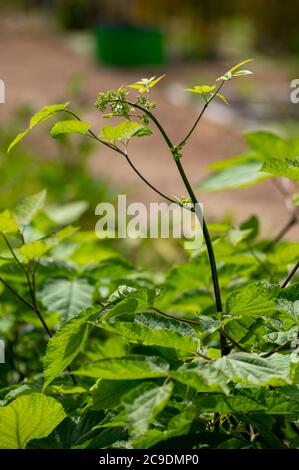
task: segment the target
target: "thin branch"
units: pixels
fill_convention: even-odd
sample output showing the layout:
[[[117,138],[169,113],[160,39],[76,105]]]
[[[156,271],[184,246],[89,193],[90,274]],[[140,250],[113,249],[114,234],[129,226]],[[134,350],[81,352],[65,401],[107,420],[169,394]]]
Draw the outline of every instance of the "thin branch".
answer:
[[[166,317],[177,320],[184,323],[195,325],[200,325],[200,322],[190,319],[179,317],[178,317],[175,315],[162,311],[156,307],[151,306],[150,309]]]
[[[209,231],[204,217],[195,211],[200,224],[202,224],[203,233],[206,244],[210,265],[213,284],[216,307],[217,311],[221,313],[223,311],[221,298],[221,294],[216,263],[215,255]],[[142,106],[128,102],[128,104],[141,110],[154,122],[164,139],[172,155],[175,148],[168,135],[158,120],[152,113]],[[200,206],[191,185],[179,158],[174,158],[175,163],[189,195],[195,208]],[[224,337],[221,333],[220,337],[222,354],[226,349],[226,342]]]
[[[284,238],[284,237],[292,227],[298,223],[298,219],[296,215],[294,213],[287,222],[275,237],[266,247],[264,250],[266,252],[270,251],[278,242]]]
[[[295,274],[299,267],[299,261],[298,261],[293,268],[281,285],[281,288],[285,288],[288,284],[292,278]]]
[[[198,124],[206,110],[210,103],[215,97],[222,87],[224,83],[224,81],[222,81],[216,90],[211,97],[207,100],[206,100],[205,104],[202,109],[194,124],[186,136],[180,143],[177,147],[181,147],[186,144],[187,140],[189,139],[196,128]]]
[[[25,305],[30,309],[35,311],[34,306],[23,297],[9,284],[2,278],[0,276],[0,282],[1,282]]]

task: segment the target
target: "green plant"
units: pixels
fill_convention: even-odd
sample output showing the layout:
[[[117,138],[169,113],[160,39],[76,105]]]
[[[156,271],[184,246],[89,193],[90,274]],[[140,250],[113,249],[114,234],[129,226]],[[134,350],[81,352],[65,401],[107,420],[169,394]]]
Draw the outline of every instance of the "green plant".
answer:
[[[214,448],[298,448],[299,387],[297,353],[299,283],[288,285],[296,274],[299,244],[282,240],[282,234],[271,242],[258,239],[259,224],[254,216],[238,227],[202,224],[206,246],[193,254],[188,262],[172,267],[162,280],[143,270],[135,267],[115,253],[105,252],[105,245],[89,232],[81,232],[72,227],[58,227],[43,208],[46,196],[43,192],[26,199],[12,213],[7,210],[0,214],[1,250],[0,280],[5,288],[1,293],[0,334],[7,339],[7,361],[0,379],[1,389],[0,427],[11,424],[13,437],[9,443],[0,437],[0,447],[95,448],[205,447]],[[10,150],[38,123],[60,112],[67,112],[72,119],[57,122],[50,131],[54,137],[67,133],[84,134],[117,152],[147,185],[170,201],[183,205],[190,200],[193,211],[197,200],[182,165],[183,150],[209,103],[218,96],[223,83],[231,77],[251,73],[236,66],[221,77],[218,86],[198,86],[190,90],[203,96],[205,107],[188,134],[178,145],[174,145],[153,113],[154,103],[150,100],[149,91],[159,78],[144,79],[130,86],[138,91],[136,102],[129,101],[126,88],[100,94],[96,104],[100,111],[126,119],[116,126],[105,126],[98,135],[65,104],[46,107],[34,116],[27,131],[18,136],[10,146]],[[128,146],[131,139],[151,134],[149,123],[154,123],[162,134],[188,193],[188,199],[172,199],[153,186],[130,161]],[[23,405],[34,407],[46,424],[40,434],[20,435]],[[248,163],[258,162],[270,178],[268,157],[261,160],[252,154],[249,159],[240,157],[232,164],[244,164],[248,171]],[[268,152],[264,134],[258,134],[254,141],[260,152]],[[43,399],[52,400],[53,414],[44,416]],[[205,187],[231,164],[231,159],[204,183]],[[280,156],[280,146],[271,149],[271,158]],[[217,233],[213,240],[210,233]]]

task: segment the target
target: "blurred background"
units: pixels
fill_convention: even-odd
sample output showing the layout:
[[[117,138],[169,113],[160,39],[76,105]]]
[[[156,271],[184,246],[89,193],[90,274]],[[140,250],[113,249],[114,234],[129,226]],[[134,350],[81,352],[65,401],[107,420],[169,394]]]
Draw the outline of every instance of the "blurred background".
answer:
[[[158,200],[156,195],[144,186],[120,157],[86,139],[67,139],[52,141],[48,136],[49,123],[37,129],[8,158],[4,154],[8,144],[17,133],[26,127],[30,115],[46,104],[71,100],[74,109],[93,123],[95,131],[106,124],[94,106],[98,92],[134,82],[142,77],[166,74],[165,78],[153,92],[153,98],[158,102],[157,115],[177,143],[185,136],[202,105],[202,100],[184,92],[184,88],[199,84],[209,84],[233,65],[244,59],[252,57],[256,60],[250,65],[255,75],[227,83],[224,91],[231,105],[213,102],[184,153],[184,164],[192,182],[196,184],[209,172],[208,163],[237,155],[247,149],[242,132],[260,129],[272,130],[286,137],[298,136],[299,105],[290,103],[290,81],[299,77],[299,1],[261,0],[154,0],[148,1],[132,0],[0,0],[0,79],[4,80],[6,88],[6,103],[0,105],[0,166],[1,178],[0,209],[12,205],[23,197],[47,187],[50,205],[79,202],[76,210],[82,211],[81,226],[92,229],[96,223],[95,208],[100,201],[113,200],[118,192],[128,194],[129,200],[150,203]],[[203,193],[198,196],[204,204],[204,212],[210,221],[241,221],[256,213],[263,221],[263,234],[276,234],[288,218],[283,199],[270,182],[264,182],[255,187],[223,193]],[[186,194],[159,135],[154,132],[150,142],[146,137],[133,144],[131,152],[135,165],[158,187],[170,195],[180,196]],[[176,254],[176,248],[160,241],[154,244],[159,257],[171,260]],[[133,252],[138,257],[139,244],[136,240]],[[295,227],[289,234],[295,240],[298,232]],[[125,246],[124,251],[133,249]]]

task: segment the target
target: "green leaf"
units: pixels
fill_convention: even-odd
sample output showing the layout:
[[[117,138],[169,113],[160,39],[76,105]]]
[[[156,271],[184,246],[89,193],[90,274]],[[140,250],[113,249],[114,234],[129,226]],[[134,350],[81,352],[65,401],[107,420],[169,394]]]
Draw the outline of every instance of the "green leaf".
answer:
[[[216,79],[216,81],[220,81],[221,80],[225,81],[229,80],[233,77],[244,75],[252,74],[252,72],[248,70],[243,70],[236,72],[235,71],[243,65],[253,61],[255,59],[249,59],[242,61],[234,66],[222,76]]]
[[[37,125],[44,121],[58,112],[61,111],[65,110],[69,104],[69,102],[65,102],[67,103],[50,105],[44,107],[31,118],[29,128],[31,129],[35,127]]]
[[[231,314],[239,316],[248,316],[252,318],[259,318],[263,316],[268,316],[273,315],[276,311],[276,305],[275,300],[279,287],[270,287],[263,283],[249,284],[245,287],[232,293],[227,300],[226,311]]]
[[[43,191],[28,197],[24,198],[17,206],[13,212],[14,218],[20,225],[29,225],[38,211],[42,208],[45,202],[47,191],[43,189]]]
[[[268,158],[264,163],[261,169],[263,171],[269,173],[274,176],[284,177],[299,182],[299,158],[293,159],[288,159]]]
[[[194,359],[191,363],[183,365],[176,371],[171,372],[171,376],[176,380],[195,389],[199,392],[215,392],[228,393],[229,391],[227,384],[228,380],[222,371],[214,367],[215,361],[208,361],[201,359]]]
[[[198,185],[199,189],[207,191],[224,191],[224,190],[251,186],[268,178],[270,176],[260,171],[261,167],[261,161],[252,161],[236,165],[213,173]]]
[[[16,233],[19,229],[18,225],[12,216],[9,210],[5,210],[4,212],[0,213],[0,232],[4,233]]]
[[[96,326],[120,335],[130,342],[139,343],[146,345],[156,345],[168,348],[172,348],[188,352],[196,352],[199,346],[199,339],[191,326],[174,319],[164,317],[160,314],[152,312],[144,312],[137,314],[121,314],[99,323]]]
[[[54,398],[37,393],[32,393],[18,398],[8,405],[0,409],[0,449],[24,449],[29,441],[33,439],[40,439],[48,436],[66,416],[63,408],[61,404],[57,402]]]
[[[67,103],[61,104],[57,104],[46,106],[44,107],[31,118],[29,128],[27,129],[23,132],[17,135],[16,137],[11,143],[8,148],[7,153],[9,154],[13,147],[25,137],[34,127],[47,119],[51,117],[58,112],[66,109],[69,103],[68,101]]]
[[[291,383],[290,372],[290,357],[276,353],[268,358],[261,358],[258,354],[241,352],[239,353],[232,353],[219,359],[214,362],[215,369],[222,372],[229,380],[246,384],[257,385],[261,387],[270,386],[281,386]]]
[[[91,124],[87,122],[76,120],[66,120],[64,121],[60,121],[54,124],[54,125],[51,130],[51,135],[55,138],[61,135],[62,134],[74,133],[79,134],[83,134],[83,135],[87,134],[90,128],[91,128]]]
[[[115,126],[104,126],[101,131],[100,137],[110,142],[125,141],[135,137],[143,136],[151,134],[151,130],[146,126],[139,124],[135,122],[128,121],[124,121],[119,124]]]
[[[185,89],[185,91],[192,92],[192,93],[204,95],[213,91],[216,87],[215,85],[211,86],[206,85],[200,86],[201,85],[197,85],[192,88]]]
[[[99,410],[106,409],[115,408],[119,406],[121,402],[122,397],[127,393],[133,388],[137,386],[141,382],[137,381],[127,381],[107,380],[100,379],[96,383],[91,390],[92,394],[91,399],[91,409]]]
[[[248,59],[242,61],[236,65],[232,67],[232,68],[228,71],[232,73],[233,72],[242,66],[255,60],[252,58]]]
[[[141,384],[129,392],[123,397],[122,401],[126,414],[126,419],[128,423],[129,432],[134,436],[139,436],[145,433],[158,415],[165,407],[172,393],[173,385],[170,381],[170,383],[159,386],[153,383],[146,382]]]
[[[165,360],[158,357],[138,355],[127,356],[129,357],[106,359],[87,364],[83,367],[73,372],[78,375],[95,378],[102,378],[110,380],[133,380],[160,377],[166,377],[169,370],[169,365]]]
[[[23,132],[19,133],[15,138],[10,144],[7,150],[7,154],[9,154],[12,149],[29,133],[29,129],[28,129]]]
[[[216,92],[216,96],[222,100],[227,106],[229,103],[227,99],[223,94],[217,93]]]
[[[236,246],[241,242],[247,239],[251,234],[253,230],[254,229],[243,229],[243,230],[236,227],[232,227],[227,233],[227,237],[231,244],[235,246]]]
[[[128,88],[137,89],[140,93],[149,92],[150,90],[150,88],[154,87],[161,79],[165,77],[165,74],[157,78],[154,76],[150,78],[143,78],[139,81],[134,83],[135,84],[127,85]]]
[[[128,291],[120,291],[120,297],[111,299],[113,300],[104,307],[102,319],[106,320],[120,313],[126,312],[129,313],[136,313],[134,312],[145,310],[152,306],[157,294],[155,289],[142,288],[138,289],[132,289]]]
[[[57,224],[69,224],[73,223],[81,217],[85,213],[89,206],[88,202],[84,200],[76,201],[70,203],[57,206],[47,206],[44,211],[47,216]]]
[[[57,232],[52,236],[44,239],[38,240],[32,242],[26,243],[22,245],[19,251],[24,256],[26,260],[31,260],[36,258],[40,258],[51,249],[56,246],[62,241],[67,238],[73,235],[79,228],[70,226]]]
[[[91,324],[87,322],[94,320],[99,314],[100,308],[94,307],[85,310],[75,317],[70,320],[61,327],[48,342],[47,348],[43,363],[44,367],[44,374],[45,378],[44,389],[57,377],[65,370],[82,349],[92,328]]]
[[[42,289],[39,294],[41,301],[49,312],[59,312],[62,317],[62,323],[69,320],[80,312],[85,308],[91,306],[92,302],[92,298],[94,290],[94,286],[88,283],[87,279],[80,278],[72,280],[66,279],[56,279],[47,279]]]
[[[259,131],[255,132],[250,132],[245,134],[245,138],[250,147],[256,152],[265,158],[266,157],[284,158],[288,157],[288,153],[289,147],[288,142],[280,137],[272,133],[263,131]]]

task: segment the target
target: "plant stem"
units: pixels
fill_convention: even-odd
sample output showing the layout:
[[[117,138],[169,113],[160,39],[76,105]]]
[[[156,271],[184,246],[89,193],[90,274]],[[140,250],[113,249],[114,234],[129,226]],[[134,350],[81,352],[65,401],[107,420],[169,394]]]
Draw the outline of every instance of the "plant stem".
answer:
[[[292,278],[295,274],[299,267],[299,261],[298,261],[293,268],[286,278],[283,282],[281,286],[281,288],[285,288],[288,284]]]
[[[267,252],[271,250],[288,232],[298,221],[297,216],[294,214],[293,214],[282,229],[279,232],[275,237],[266,247],[264,251]]]
[[[205,220],[201,212],[200,214],[195,210],[199,223],[202,224],[203,233],[207,248],[212,277],[216,308],[219,313],[223,312],[218,275],[215,257],[211,239],[207,225]],[[149,111],[141,106],[140,105],[128,102],[129,105],[134,106],[146,113],[149,118],[153,121],[162,135],[172,155],[173,155],[174,146],[168,135],[156,117]],[[195,208],[200,208],[200,206],[179,158],[174,158],[178,170],[193,204]],[[220,336],[221,340],[221,349],[223,355],[226,351],[226,340],[222,333]]]
[[[207,100],[206,100],[205,104],[202,109],[194,124],[191,129],[187,134],[185,138],[182,140],[178,146],[179,147],[181,147],[185,145],[187,141],[191,136],[195,129],[196,129],[197,125],[205,112],[210,103],[215,97],[222,87],[224,83],[224,81],[222,81],[216,90],[211,97]]]
[[[14,259],[19,266],[24,272],[26,276],[27,284],[29,291],[31,297],[32,303],[29,302],[23,297],[9,284],[2,278],[0,278],[0,282],[2,282],[20,301],[30,309],[35,312],[48,336],[50,339],[53,335],[44,318],[37,304],[35,290],[35,273],[32,274],[32,281],[30,280],[30,276],[28,271],[24,265],[20,261],[16,255],[6,236],[1,232],[1,234],[5,241]],[[71,370],[68,366],[68,371],[70,372],[70,376],[75,386],[77,384],[77,380],[73,375]],[[22,240],[24,244],[24,239],[22,235]]]

